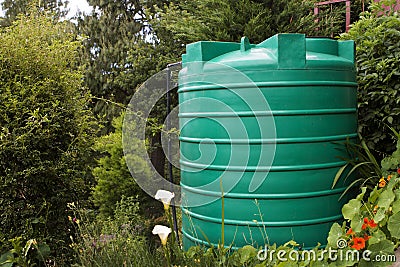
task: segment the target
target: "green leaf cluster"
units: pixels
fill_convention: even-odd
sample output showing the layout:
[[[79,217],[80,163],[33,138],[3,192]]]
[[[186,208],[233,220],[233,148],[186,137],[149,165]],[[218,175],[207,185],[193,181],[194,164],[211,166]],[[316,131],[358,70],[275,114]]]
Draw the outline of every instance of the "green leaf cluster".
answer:
[[[103,136],[97,138],[94,148],[100,155],[97,166],[93,169],[93,174],[96,180],[96,184],[93,191],[93,200],[95,205],[99,208],[100,216],[104,218],[109,217],[113,217],[118,202],[124,197],[137,197],[142,203],[141,208],[143,213],[156,202],[141,189],[135,181],[134,176],[147,177],[151,177],[150,169],[146,160],[135,154],[124,155],[122,136],[122,127],[125,113],[123,113],[112,121],[112,125],[115,131]],[[134,150],[142,149],[141,142],[138,138],[132,138],[126,141],[128,146]],[[134,166],[132,175],[126,164],[127,158]],[[135,126],[132,121],[127,127],[128,131],[136,131]],[[150,214],[155,213],[154,209]]]
[[[394,254],[394,249],[400,245],[400,192],[400,178],[395,174],[388,176],[391,178],[382,178],[380,183],[369,193],[367,200],[364,200],[365,196],[366,188],[364,187],[361,193],[344,206],[342,210],[344,218],[350,222],[350,228],[351,232],[343,232],[338,234],[340,238],[346,239],[350,245],[352,240],[357,237],[365,239],[366,246],[362,250],[366,249],[372,252],[369,258],[373,259],[378,255],[387,257]],[[390,260],[386,262],[374,262],[374,266],[387,266],[391,264]],[[358,266],[370,266],[371,263],[362,259]],[[368,225],[368,221],[373,223]]]
[[[52,255],[61,258],[69,253],[69,235],[67,213],[66,209],[67,203],[80,199],[88,199],[93,180],[89,167],[93,164],[91,148],[94,140],[97,124],[88,107],[90,96],[82,84],[82,74],[76,65],[77,51],[80,45],[75,36],[69,31],[70,27],[67,23],[57,23],[39,12],[33,12],[28,16],[22,16],[10,26],[0,29],[0,204],[0,230],[7,240],[21,235],[47,242],[52,249]],[[1,250],[9,248],[10,244],[6,242],[0,246]]]
[[[17,20],[20,15],[28,15],[33,12],[37,12],[39,10],[46,10],[46,12],[53,12],[54,19],[58,20],[59,19],[64,17],[67,13],[66,8],[68,1],[62,0],[3,0],[1,3],[1,7],[5,12],[3,21],[0,17],[0,26],[10,26],[13,21]]]
[[[11,267],[16,265],[23,267],[36,266],[36,263],[44,264],[46,259],[50,254],[50,247],[45,243],[39,243],[34,239],[27,240],[25,244],[22,241],[22,237],[17,237],[10,240],[13,248],[8,251],[4,253],[0,256],[0,266],[5,267]]]
[[[93,8],[93,12],[89,15],[78,17],[77,31],[85,38],[83,48],[80,54],[80,64],[84,66],[85,70],[84,75],[84,83],[90,90],[93,96],[98,97],[93,102],[93,109],[95,114],[103,115],[111,123],[112,118],[118,116],[122,109],[115,105],[109,105],[109,102],[101,100],[101,98],[111,101],[119,103],[127,104],[132,96],[138,83],[130,77],[136,72],[133,65],[128,59],[128,51],[135,43],[143,27],[142,21],[144,16],[141,1],[137,0],[116,1],[108,0],[89,0],[88,2]]]
[[[393,152],[393,154],[384,158],[381,163],[382,165],[382,169],[384,173],[388,173],[392,171],[392,172],[396,170],[400,165],[400,138],[398,137],[399,138],[397,142],[396,151]]]
[[[245,0],[197,0],[195,1],[183,1],[176,4],[172,2],[161,8],[156,9],[157,15],[150,21],[158,38],[172,38],[177,43],[187,44],[193,42],[201,40],[226,41],[231,41],[238,42],[242,36],[246,36],[254,43],[258,43],[277,33],[292,32],[305,33],[310,36],[329,36],[333,33],[339,31],[342,19],[339,15],[341,10],[321,10],[321,16],[325,18],[316,22],[313,12],[314,1],[267,1]]]
[[[381,11],[376,9],[380,5],[374,5],[375,9],[362,15],[360,20],[354,24],[348,33],[341,36],[341,39],[351,39],[355,41],[356,45],[356,61],[358,74],[357,78],[359,86],[358,95],[359,131],[366,141],[368,147],[377,152],[381,159],[385,154],[395,151],[396,142],[393,137],[389,133],[386,126],[391,126],[395,131],[400,131],[400,110],[399,106],[400,100],[400,20],[398,13],[393,12],[389,12],[388,16],[378,16]]]

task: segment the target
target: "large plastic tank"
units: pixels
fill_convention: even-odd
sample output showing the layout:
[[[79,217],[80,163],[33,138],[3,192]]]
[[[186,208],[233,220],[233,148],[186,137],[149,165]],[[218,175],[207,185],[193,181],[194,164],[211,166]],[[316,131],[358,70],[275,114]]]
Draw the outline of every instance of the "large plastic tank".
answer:
[[[275,243],[282,244],[293,239],[306,248],[325,243],[331,224],[342,219],[341,209],[347,198],[338,199],[350,181],[341,181],[332,189],[333,180],[339,168],[346,164],[345,158],[349,157],[343,145],[345,141],[355,142],[357,137],[356,82],[353,41],[340,41],[324,38],[306,38],[301,34],[278,34],[257,45],[250,44],[247,38],[242,38],[241,43],[213,42],[198,42],[187,45],[187,52],[182,57],[182,69],[179,74],[179,103],[182,203],[182,227],[184,248],[199,244],[210,245],[221,243],[221,229],[224,224],[224,244],[239,247],[249,243],[258,246]]]

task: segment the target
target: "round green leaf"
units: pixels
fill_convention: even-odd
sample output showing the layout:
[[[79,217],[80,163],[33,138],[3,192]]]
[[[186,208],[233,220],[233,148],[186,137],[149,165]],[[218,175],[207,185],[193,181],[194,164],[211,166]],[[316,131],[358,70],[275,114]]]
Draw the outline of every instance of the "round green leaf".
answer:
[[[400,236],[400,212],[397,212],[397,213],[390,217],[388,223],[388,229],[392,237],[398,238],[399,240]]]
[[[378,209],[373,219],[375,219],[373,220],[377,223],[381,221],[385,218],[386,214],[385,215],[386,209],[382,207]]]
[[[334,248],[337,248],[337,241],[344,235],[343,231],[341,227],[338,223],[334,223],[331,228],[327,239],[328,241],[328,245]]]
[[[386,239],[386,236],[384,232],[380,230],[376,230],[371,237],[368,242],[369,244],[370,245],[378,243],[381,241]]]
[[[376,204],[380,207],[384,207],[382,208],[388,209],[390,205],[391,205],[395,198],[395,195],[393,191],[391,190],[384,190],[381,194],[378,199],[378,203]]]
[[[352,220],[355,216],[359,214],[361,206],[361,200],[355,199],[353,199],[348,202],[350,203],[345,204],[342,209],[342,212],[345,219]]]
[[[386,262],[382,261],[375,261],[374,259],[378,258],[376,257],[378,256],[382,258],[383,256],[387,257],[394,254],[394,248],[395,248],[394,244],[390,241],[386,239],[375,244],[369,245],[367,249],[371,251],[371,253],[370,257],[371,261],[364,265],[360,264],[360,266],[378,266],[376,267],[383,266],[387,266],[391,265],[391,263],[387,261]]]

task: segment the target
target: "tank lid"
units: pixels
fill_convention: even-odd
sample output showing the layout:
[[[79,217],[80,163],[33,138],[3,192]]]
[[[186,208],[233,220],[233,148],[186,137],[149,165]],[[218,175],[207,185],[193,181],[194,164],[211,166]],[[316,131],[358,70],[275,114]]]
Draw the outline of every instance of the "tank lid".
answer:
[[[196,62],[215,62],[226,64],[233,67],[243,68],[294,69],[314,68],[315,69],[337,69],[338,66],[345,69],[354,69],[354,41],[339,41],[326,38],[306,38],[304,34],[287,33],[285,34],[277,34],[256,45],[250,43],[248,37],[242,37],[241,43],[227,42],[218,42],[204,41],[188,44],[186,54],[182,55],[183,68],[187,63]]]

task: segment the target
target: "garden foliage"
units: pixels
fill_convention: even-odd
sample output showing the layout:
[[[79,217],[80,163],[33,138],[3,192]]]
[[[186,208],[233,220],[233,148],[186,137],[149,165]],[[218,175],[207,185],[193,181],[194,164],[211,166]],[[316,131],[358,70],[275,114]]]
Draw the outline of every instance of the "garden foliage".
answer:
[[[17,20],[20,14],[27,15],[32,11],[32,7],[35,6],[40,9],[53,12],[53,16],[59,18],[63,18],[67,14],[66,5],[67,5],[66,1],[60,0],[3,0],[0,4],[2,9],[4,12],[4,20],[0,20],[0,26],[2,27],[11,25],[13,21]]]
[[[359,127],[359,131],[365,140],[369,148],[376,151],[379,158],[383,158],[385,154],[393,152],[396,144],[391,132],[387,126],[393,127],[396,131],[400,130],[400,16],[396,13],[389,13],[384,16],[378,16],[382,11],[379,5],[373,5],[372,12],[363,14],[360,20],[353,25],[350,31],[346,34],[342,35],[341,39],[353,39],[356,43],[356,61],[358,74],[357,76],[359,87],[358,97]]]
[[[71,25],[54,21],[34,10],[25,16],[16,16],[25,5],[14,5],[3,25],[10,25],[0,30],[0,266],[56,265],[109,266],[165,266],[165,254],[171,263],[184,266],[370,266],[368,262],[334,261],[323,255],[319,245],[312,250],[322,261],[303,260],[281,261],[275,255],[264,262],[256,257],[260,248],[245,246],[234,252],[223,246],[208,248],[197,246],[183,252],[172,233],[164,247],[156,249],[146,235],[149,226],[141,214],[149,215],[157,210],[153,200],[142,192],[134,180],[135,175],[149,176],[147,162],[142,158],[123,153],[122,140],[123,114],[115,119],[105,135],[94,141],[96,123],[89,108],[112,119],[120,109],[108,104],[112,101],[126,104],[137,86],[168,63],[178,60],[187,43],[200,40],[238,41],[242,35],[248,35],[254,44],[278,32],[303,32],[309,35],[328,35],[341,29],[340,12],[322,13],[323,20],[316,21],[312,13],[313,1],[205,0],[181,1],[107,1],[91,0],[100,11],[80,20],[78,30],[88,37],[83,48],[71,31]],[[360,133],[365,137],[366,143],[382,157],[395,151],[367,173],[380,178],[378,184],[372,178],[368,188],[363,188],[360,194],[343,207],[343,214],[348,224],[334,224],[329,234],[327,248],[337,249],[339,239],[346,241],[345,252],[371,250],[373,255],[390,255],[400,244],[400,143],[396,144],[387,126],[391,127],[396,136],[400,128],[400,17],[389,10],[387,16],[382,16],[376,4],[373,12],[365,14],[342,39],[354,39],[357,44],[357,59],[359,90]],[[148,134],[151,155],[158,148],[160,127],[153,127]],[[269,250],[282,250],[288,253],[302,248],[294,241],[289,240],[285,245],[269,245]],[[157,105],[150,122],[162,121],[165,110],[164,105]],[[82,86],[83,81],[98,98],[108,98],[103,101],[97,100],[91,103],[89,91]],[[133,150],[140,149],[140,141],[134,138],[129,141]],[[57,11],[59,0],[42,1]],[[87,208],[91,195],[100,212]],[[127,159],[136,163],[131,174],[126,165]],[[172,229],[171,211],[167,208],[165,217]],[[94,151],[99,158],[97,167],[93,169]],[[87,68],[84,74],[79,71],[78,63]],[[391,263],[379,262],[373,266],[385,266]],[[135,124],[130,124],[128,131],[135,131]],[[159,161],[160,170],[164,170],[164,161]],[[3,6],[16,2],[5,0]],[[72,248],[78,257],[72,258]]]
[[[121,111],[120,107],[115,105],[109,105],[108,100],[120,103],[127,104],[132,96],[136,87],[139,83],[145,81],[137,81],[131,77],[137,72],[132,63],[128,58],[129,54],[129,50],[136,42],[140,34],[144,34],[144,26],[142,21],[145,17],[142,8],[142,1],[136,0],[112,1],[114,0],[89,0],[88,2],[93,8],[93,12],[85,16],[80,16],[78,19],[77,29],[81,35],[89,37],[84,40],[83,50],[81,48],[80,59],[81,64],[85,66],[84,79],[84,83],[90,90],[93,96],[97,98],[93,100],[93,110],[96,115],[104,115],[108,122],[111,122],[112,118],[117,116]],[[109,131],[111,128],[106,127],[105,130]],[[103,97],[106,101],[100,100]]]
[[[93,170],[93,174],[96,180],[96,184],[93,191],[93,200],[95,205],[99,208],[100,216],[105,218],[114,216],[114,211],[118,202],[124,197],[137,197],[142,204],[140,213],[147,215],[149,217],[160,212],[160,208],[154,208],[155,200],[146,194],[137,184],[134,179],[136,175],[142,177],[150,177],[149,164],[145,159],[137,155],[128,155],[130,162],[134,163],[133,174],[129,171],[126,163],[127,157],[124,153],[123,149],[122,128],[125,112],[113,120],[112,125],[115,130],[109,134],[99,137],[96,141],[94,148],[100,155],[97,166]],[[125,140],[127,145],[134,150],[138,150],[143,145],[140,140],[131,136],[130,140]],[[126,125],[128,131],[132,132],[136,131],[135,122],[131,122]]]
[[[361,192],[356,198],[351,200],[344,206],[342,210],[344,218],[350,222],[347,232],[344,227],[341,227],[337,224],[332,226],[328,241],[329,245],[335,245],[340,238],[347,241],[350,247],[363,252],[367,249],[371,252],[370,258],[374,260],[376,256],[388,258],[400,244],[400,167],[400,141],[398,141],[397,149],[393,154],[382,161],[382,173],[384,174],[377,185],[371,190],[367,191],[366,187],[362,188]],[[372,263],[361,259],[357,266],[388,266],[392,262],[384,261]],[[392,165],[386,162],[398,163]]]
[[[95,205],[99,207],[100,214],[105,217],[113,216],[116,205],[121,199],[123,196],[128,197],[134,197],[140,195],[141,197],[145,194],[136,183],[128,169],[126,163],[126,159],[124,155],[122,141],[122,128],[124,113],[114,119],[112,125],[115,131],[113,132],[98,138],[94,147],[101,155],[98,161],[98,166],[94,168],[93,173],[96,180],[96,185],[93,192],[93,198]],[[144,159],[136,158],[135,171],[141,175],[146,175],[148,167]],[[130,140],[129,143],[136,142],[140,142],[137,140]]]
[[[100,152],[101,156],[98,161],[98,166],[94,168],[93,173],[96,180],[96,185],[93,192],[93,199],[96,206],[98,206],[101,214],[107,217],[113,215],[117,203],[121,198],[121,196],[134,196],[139,193],[140,188],[137,187],[127,168],[125,158],[123,154],[122,139],[122,128],[123,116],[121,115],[113,120],[114,132],[104,136],[102,136],[97,139],[94,147],[96,151]]]
[[[70,233],[67,216],[67,203],[79,199],[88,199],[93,180],[89,167],[92,163],[91,147],[93,143],[95,121],[88,107],[90,96],[85,88],[81,87],[82,75],[76,65],[78,43],[73,34],[68,31],[67,23],[57,23],[36,10],[28,16],[21,16],[11,26],[0,29],[0,204],[0,230],[4,238],[0,246],[1,252],[9,246],[7,240],[20,236],[27,238],[34,238],[39,242],[45,242],[50,245],[53,255],[61,256],[69,251],[68,246]]]
[[[151,21],[153,27],[157,36],[175,40],[176,43],[181,43],[186,44],[200,40],[227,41],[238,42],[242,36],[246,36],[250,39],[252,43],[259,43],[277,33],[288,32],[292,32],[305,33],[310,36],[330,36],[332,33],[340,31],[342,18],[340,8],[333,7],[325,12],[322,7],[320,16],[324,19],[316,20],[313,13],[314,1],[307,0],[305,1],[289,0],[271,1],[243,0],[239,1],[223,0],[196,0],[194,1],[182,1],[176,4],[173,2],[166,4],[163,9],[159,8]]]
[[[152,251],[148,241],[143,237],[147,231],[146,224],[142,216],[139,215],[139,202],[133,197],[123,197],[120,201],[116,203],[113,217],[98,217],[90,210],[84,209],[77,204],[72,203],[68,206],[74,214],[70,221],[71,227],[76,229],[77,234],[72,245],[78,257],[78,264],[73,266],[162,266],[163,260],[160,255]]]

